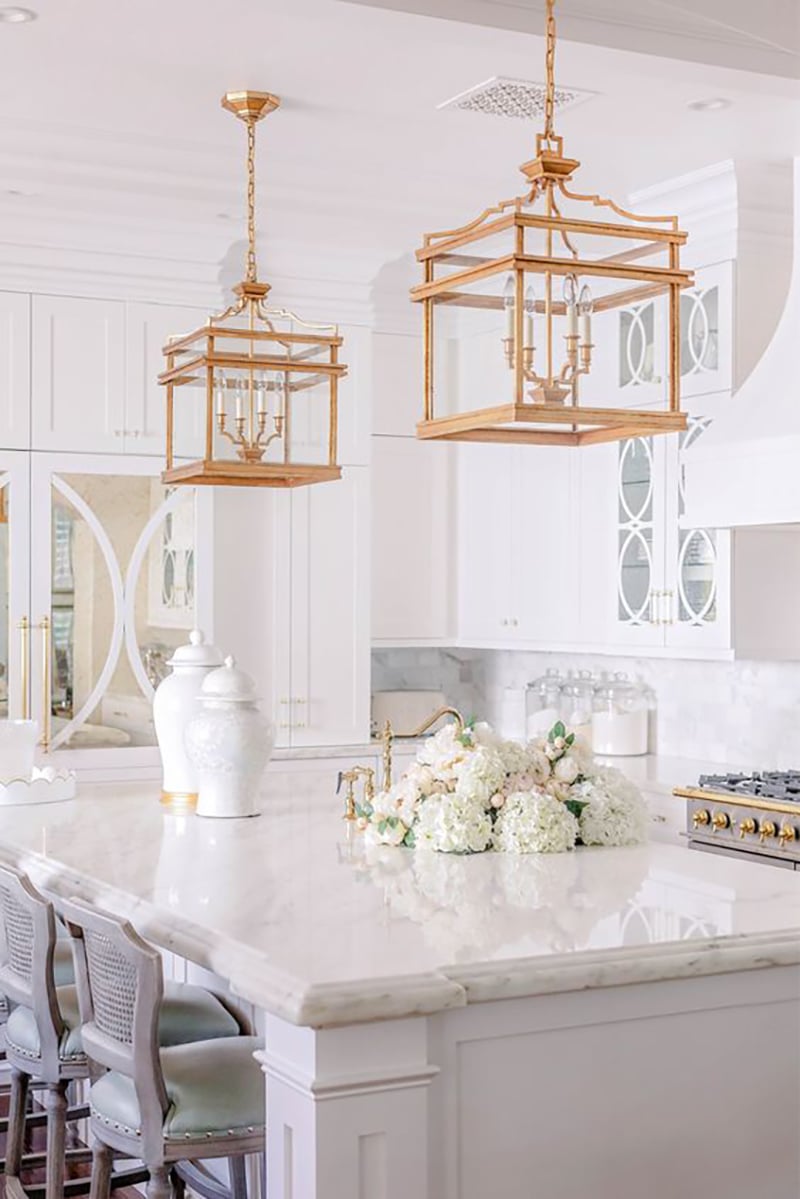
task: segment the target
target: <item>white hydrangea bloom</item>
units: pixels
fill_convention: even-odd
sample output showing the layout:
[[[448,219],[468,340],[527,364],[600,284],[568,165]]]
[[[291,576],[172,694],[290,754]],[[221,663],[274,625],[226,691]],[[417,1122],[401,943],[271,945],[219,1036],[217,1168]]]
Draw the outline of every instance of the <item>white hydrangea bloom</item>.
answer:
[[[475,750],[469,753],[467,757],[456,765],[456,792],[465,799],[474,801],[484,807],[488,806],[492,795],[499,791],[505,782],[506,770],[501,756],[498,750],[487,746],[478,746]]]
[[[557,853],[564,852],[574,847],[578,834],[578,822],[565,805],[546,793],[538,791],[518,792],[510,796],[502,808],[495,824],[493,836],[494,848],[502,852],[515,853]]]
[[[443,853],[480,853],[488,848],[492,830],[491,818],[481,804],[457,794],[430,797],[420,806],[414,832],[416,844]]]
[[[529,773],[530,765],[530,753],[528,747],[518,742],[510,740],[500,740],[496,748],[502,760],[507,775],[525,775]]]
[[[616,846],[628,846],[641,844],[647,840],[648,813],[645,801],[636,787],[619,771],[613,768],[600,768],[592,779],[587,780],[573,789],[574,797],[585,802],[580,818],[580,832],[582,841],[587,845]]]

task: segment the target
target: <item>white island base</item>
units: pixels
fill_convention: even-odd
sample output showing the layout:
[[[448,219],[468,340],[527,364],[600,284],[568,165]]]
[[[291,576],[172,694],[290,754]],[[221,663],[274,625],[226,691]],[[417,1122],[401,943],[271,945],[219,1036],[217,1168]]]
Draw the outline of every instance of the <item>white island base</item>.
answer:
[[[329,777],[294,773],[268,776],[263,817],[250,821],[208,821],[165,813],[145,787],[89,788],[67,804],[4,811],[0,834],[0,858],[13,862],[55,895],[78,895],[129,918],[144,937],[214,975],[253,1008],[265,1034],[269,1199],[797,1199],[800,1194],[800,879],[792,872],[662,845],[626,850],[588,850],[546,859],[487,855],[466,859],[388,850],[369,858],[344,831]]]

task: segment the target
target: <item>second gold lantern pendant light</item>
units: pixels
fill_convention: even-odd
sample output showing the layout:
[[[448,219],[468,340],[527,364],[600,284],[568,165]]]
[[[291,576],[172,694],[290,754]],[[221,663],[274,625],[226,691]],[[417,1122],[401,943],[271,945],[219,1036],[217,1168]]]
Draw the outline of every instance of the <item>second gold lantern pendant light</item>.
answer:
[[[424,340],[424,410],[416,435],[428,439],[570,445],[582,445],[685,429],[687,416],[680,409],[680,293],[693,282],[691,272],[680,269],[680,250],[686,241],[675,216],[639,216],[598,195],[577,193],[568,186],[580,163],[564,154],[562,138],[554,132],[556,30],[553,0],[547,0],[545,122],[536,139],[536,156],[520,167],[528,185],[525,194],[490,207],[466,226],[426,235],[417,255],[425,280],[411,291],[412,299],[422,305]],[[653,355],[665,381],[662,407],[635,407],[635,396],[609,396],[615,373],[607,369],[620,336],[614,316],[653,303],[656,316]],[[605,369],[592,374],[599,347]]]
[[[338,360],[342,340],[335,325],[312,325],[287,310],[268,308],[265,300],[271,287],[257,278],[255,218],[255,125],[279,106],[280,100],[267,92],[239,91],[225,94],[221,105],[244,123],[247,131],[247,247],[245,279],[234,288],[235,300],[224,312],[210,317],[203,328],[171,340],[162,348],[167,364],[158,381],[166,387],[167,407],[166,468],[161,478],[167,484],[292,487],[339,479],[342,471],[337,461],[338,419],[338,384],[348,368]],[[180,463],[181,431],[199,390],[204,420],[204,454],[202,460]]]

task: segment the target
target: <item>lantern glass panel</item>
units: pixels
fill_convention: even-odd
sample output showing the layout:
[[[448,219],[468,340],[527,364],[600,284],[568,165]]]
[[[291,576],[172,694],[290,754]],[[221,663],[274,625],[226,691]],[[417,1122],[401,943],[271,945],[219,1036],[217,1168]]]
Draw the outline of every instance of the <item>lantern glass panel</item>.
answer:
[[[504,271],[472,283],[459,286],[458,291],[436,299],[432,305],[434,408],[437,417],[514,402],[514,373],[509,364],[507,342],[513,318],[514,272]]]
[[[511,227],[492,233],[491,229],[485,235],[473,237],[473,231],[467,231],[464,236],[473,239],[441,250],[433,259],[433,279],[438,280],[477,268],[479,269],[493,260],[506,258],[514,253],[515,245],[515,229]],[[486,223],[489,228],[496,217],[489,217]],[[451,240],[460,241],[457,233]]]

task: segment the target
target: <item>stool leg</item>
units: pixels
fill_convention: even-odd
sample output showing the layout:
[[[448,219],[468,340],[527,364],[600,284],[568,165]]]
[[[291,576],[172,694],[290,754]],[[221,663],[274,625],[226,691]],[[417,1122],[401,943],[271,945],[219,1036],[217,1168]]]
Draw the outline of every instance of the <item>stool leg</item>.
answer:
[[[6,1176],[16,1177],[19,1175],[22,1161],[26,1125],[25,1120],[30,1079],[29,1075],[12,1068],[10,1108],[5,1171]]]
[[[149,1178],[146,1187],[146,1193],[147,1199],[172,1199],[172,1188],[170,1180],[170,1172],[164,1165],[152,1167],[148,1166]]]
[[[47,1112],[46,1199],[64,1199],[65,1166],[67,1095],[68,1081],[60,1081],[48,1085],[46,1098]]]
[[[247,1199],[246,1160],[244,1156],[239,1155],[234,1157],[229,1157],[230,1184],[232,1199]]]
[[[90,1199],[108,1199],[111,1188],[111,1179],[113,1164],[113,1152],[110,1148],[95,1138],[93,1146],[93,1151]]]

